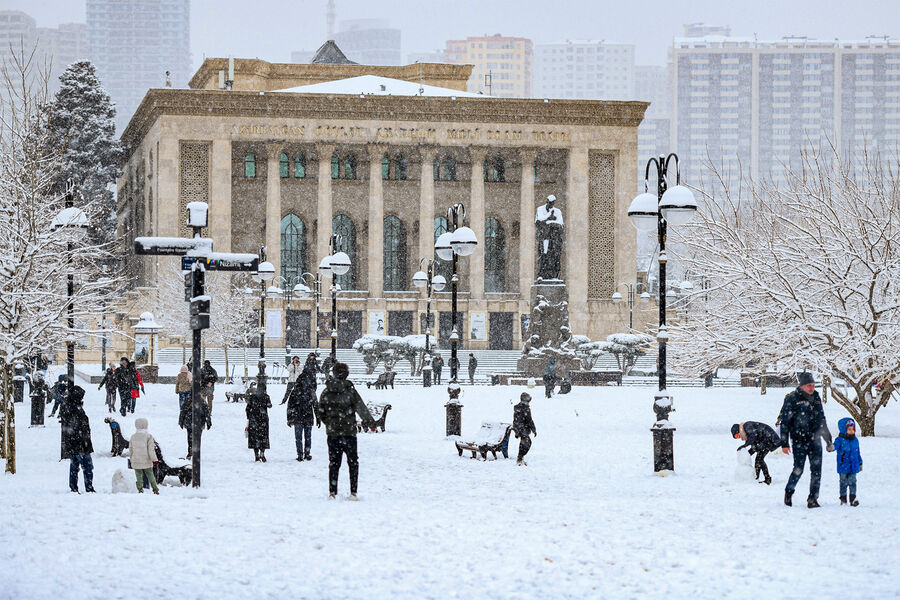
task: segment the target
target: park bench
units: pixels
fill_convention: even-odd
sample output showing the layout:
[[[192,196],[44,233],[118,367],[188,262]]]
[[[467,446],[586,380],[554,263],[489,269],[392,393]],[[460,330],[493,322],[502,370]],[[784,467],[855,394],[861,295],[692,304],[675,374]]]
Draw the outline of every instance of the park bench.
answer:
[[[394,390],[394,381],[396,373],[392,371],[385,371],[378,376],[374,383],[375,389],[385,389],[389,386]],[[371,387],[374,382],[366,382],[367,387]]]
[[[383,433],[385,430],[385,425],[387,412],[393,407],[387,403],[367,403],[366,405],[374,420],[374,424],[370,429],[366,430],[357,415],[357,425],[359,433],[364,431],[377,432],[379,427]]]
[[[466,451],[472,451],[472,458],[476,458],[477,453],[481,454],[483,459],[487,461],[487,453],[491,452],[496,460],[498,451],[502,453],[504,458],[508,458],[508,448],[510,435],[512,428],[510,423],[492,422],[485,421],[473,441],[456,441],[455,444],[460,457]]]

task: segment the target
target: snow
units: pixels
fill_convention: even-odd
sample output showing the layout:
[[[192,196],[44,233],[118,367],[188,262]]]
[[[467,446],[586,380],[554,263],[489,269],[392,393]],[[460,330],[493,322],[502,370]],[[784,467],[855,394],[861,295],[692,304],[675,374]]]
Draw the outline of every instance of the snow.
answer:
[[[49,418],[45,428],[27,428],[27,405],[19,404],[19,474],[0,479],[0,598],[497,598],[683,598],[693,596],[728,598],[896,597],[900,535],[895,504],[900,488],[900,410],[894,402],[879,412],[878,437],[860,440],[867,467],[859,476],[860,508],[839,507],[834,454],[825,454],[820,510],[810,511],[803,506],[808,478],[801,479],[793,509],[782,506],[782,490],[792,464],[786,455],[769,455],[773,486],[753,482],[750,463],[728,432],[733,423],[748,420],[774,421],[785,390],[695,389],[680,391],[675,414],[675,473],[663,478],[652,475],[653,388],[581,387],[549,401],[537,394],[531,404],[538,431],[526,468],[515,466],[516,438],[510,441],[511,460],[483,461],[458,456],[451,440],[444,439],[446,390],[442,387],[360,391],[366,402],[390,402],[386,433],[360,435],[360,503],[347,502],[347,470],[342,468],[338,501],[328,501],[324,430],[313,429],[312,462],[296,463],[292,431],[286,425],[282,385],[270,385],[274,407],[269,411],[272,447],[266,464],[256,463],[246,446],[244,405],[224,403],[224,386],[217,387],[212,429],[203,436],[203,487],[198,490],[164,485],[159,494],[112,493],[114,473],[121,469],[129,486],[135,479],[124,458],[111,458],[103,392],[85,384],[93,434],[96,495],[71,495],[67,490],[68,462],[59,462],[59,423]],[[177,428],[177,400],[172,386],[147,385],[148,395],[137,400],[137,416],[146,418],[170,465],[184,465],[185,433]],[[483,421],[509,422],[522,387],[463,387],[462,439],[472,439]],[[845,411],[831,401],[824,408],[833,430]],[[131,416],[121,421],[126,439],[135,431]]]
[[[315,94],[364,95],[419,96],[438,97],[489,97],[487,95],[428,85],[407,81],[372,75],[364,75],[344,79],[290,88],[278,91],[286,93]]]

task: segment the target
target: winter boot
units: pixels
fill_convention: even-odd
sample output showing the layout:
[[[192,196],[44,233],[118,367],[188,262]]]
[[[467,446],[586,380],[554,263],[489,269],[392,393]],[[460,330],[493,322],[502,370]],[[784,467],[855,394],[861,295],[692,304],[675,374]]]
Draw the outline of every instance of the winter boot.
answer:
[[[849,498],[849,502],[851,506],[855,507],[859,506],[859,502],[858,501],[855,494],[850,494]]]
[[[303,462],[304,458],[305,457],[299,456],[295,459],[298,462]]]
[[[841,506],[842,505],[846,505],[847,503],[847,499],[846,495],[843,495],[839,497]]]
[[[820,506],[817,501],[817,498],[813,497],[809,497],[807,503],[808,508],[810,509],[815,508],[819,508]]]
[[[769,486],[772,482],[772,480],[770,476],[768,475],[766,475],[763,482],[764,483]]]
[[[351,493],[348,499],[348,500],[353,501],[358,501],[359,499],[356,493]]]
[[[306,453],[303,458],[306,460],[310,460],[311,462],[311,455],[308,453]]]
[[[259,462],[260,460],[260,456],[259,451],[258,449],[254,449],[255,461],[255,462]]]
[[[264,452],[264,450],[261,450],[259,459],[264,463],[267,462],[266,459]]]
[[[336,498],[336,493],[330,493],[329,496],[329,500],[335,500]]]
[[[792,496],[793,492],[790,492],[786,491],[785,493],[784,500],[784,504],[789,507],[793,506],[792,505]]]
[[[153,490],[153,494],[155,495],[159,495],[159,490],[157,489],[158,490]]]
[[[91,486],[86,488],[86,492],[89,493],[96,493],[96,490]]]

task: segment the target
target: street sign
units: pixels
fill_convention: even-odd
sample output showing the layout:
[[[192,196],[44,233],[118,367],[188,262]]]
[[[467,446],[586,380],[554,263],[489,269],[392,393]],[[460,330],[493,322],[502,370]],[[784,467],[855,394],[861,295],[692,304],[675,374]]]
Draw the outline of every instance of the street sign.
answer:
[[[192,265],[199,260],[204,260],[200,257],[196,256],[181,256],[181,271],[189,271],[192,269]]]
[[[213,244],[211,239],[207,238],[178,238],[156,237],[136,237],[134,243],[134,250],[136,255],[160,255],[183,256],[192,250],[199,250],[206,254],[211,253]]]
[[[205,267],[207,270],[230,271],[256,271],[258,267],[259,259],[257,255],[250,254],[228,253],[211,253],[206,256]]]

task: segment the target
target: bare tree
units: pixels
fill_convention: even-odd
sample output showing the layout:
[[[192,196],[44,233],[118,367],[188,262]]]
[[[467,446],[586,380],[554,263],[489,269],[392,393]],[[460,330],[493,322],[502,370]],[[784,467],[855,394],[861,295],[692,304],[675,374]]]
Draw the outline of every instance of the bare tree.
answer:
[[[833,397],[860,423],[862,435],[874,435],[876,412],[887,403],[900,379],[900,191],[897,156],[888,161],[877,155],[866,155],[859,164],[848,163],[832,145],[821,151],[803,151],[796,169],[785,168],[786,184],[750,181],[741,186],[728,185],[711,166],[712,183],[700,185],[701,205],[696,221],[680,229],[679,237],[685,250],[680,259],[701,284],[691,295],[691,321],[670,327],[673,362],[692,374],[704,374],[721,365],[771,365],[780,374],[809,369],[846,382],[852,393],[832,386]],[[712,188],[722,190],[714,197],[703,190]]]

